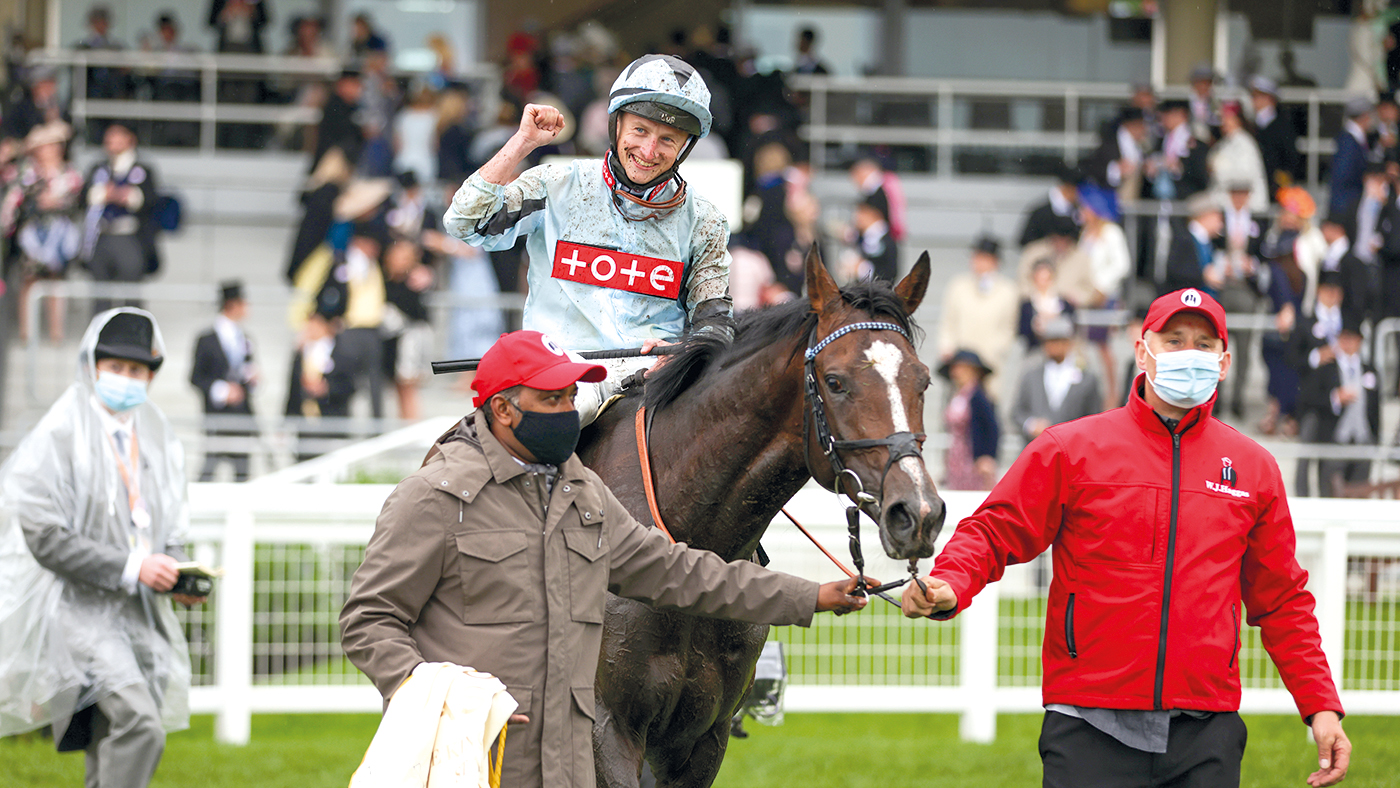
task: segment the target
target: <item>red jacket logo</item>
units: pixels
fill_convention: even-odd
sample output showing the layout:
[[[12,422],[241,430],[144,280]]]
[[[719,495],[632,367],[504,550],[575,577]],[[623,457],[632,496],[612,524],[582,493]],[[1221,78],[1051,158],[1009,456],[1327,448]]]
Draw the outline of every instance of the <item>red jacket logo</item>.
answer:
[[[551,272],[553,278],[669,299],[677,299],[680,292],[679,272],[685,267],[679,262],[630,254],[623,252],[564,241],[558,241]]]

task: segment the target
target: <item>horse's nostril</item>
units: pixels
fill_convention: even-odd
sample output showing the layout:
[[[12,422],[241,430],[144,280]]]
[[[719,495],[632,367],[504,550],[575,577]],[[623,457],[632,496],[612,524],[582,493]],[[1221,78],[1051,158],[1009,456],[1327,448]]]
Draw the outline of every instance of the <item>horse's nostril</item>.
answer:
[[[896,502],[888,507],[885,515],[886,527],[891,535],[911,535],[917,524],[916,518],[912,514],[906,504],[902,502]]]

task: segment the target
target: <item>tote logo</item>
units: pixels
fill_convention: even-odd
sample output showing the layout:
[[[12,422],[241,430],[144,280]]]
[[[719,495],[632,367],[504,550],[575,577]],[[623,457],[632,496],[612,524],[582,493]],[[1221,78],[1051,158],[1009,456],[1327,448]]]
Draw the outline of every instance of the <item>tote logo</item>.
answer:
[[[1200,293],[1194,289],[1187,289],[1182,292],[1180,299],[1182,303],[1188,307],[1199,307],[1202,303],[1202,298]]]
[[[630,254],[623,252],[564,241],[558,241],[556,247],[552,272],[552,278],[596,286],[622,290],[639,294],[674,299],[680,295],[680,283],[678,274],[684,267],[679,262]]]

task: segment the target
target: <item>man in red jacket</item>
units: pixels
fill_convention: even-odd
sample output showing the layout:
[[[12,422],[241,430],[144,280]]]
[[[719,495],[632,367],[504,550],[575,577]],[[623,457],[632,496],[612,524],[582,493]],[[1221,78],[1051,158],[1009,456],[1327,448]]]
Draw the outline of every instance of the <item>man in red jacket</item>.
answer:
[[[1139,374],[1127,406],[1049,428],[1027,447],[976,513],[963,521],[937,560],[924,592],[905,589],[904,614],[949,619],[1010,564],[1028,562],[1053,544],[1053,570],[1043,648],[1043,698],[1047,710],[1040,741],[1045,786],[1238,786],[1247,731],[1238,714],[1241,601],[1317,742],[1320,768],[1307,779],[1311,786],[1333,785],[1345,777],[1352,748],[1340,724],[1342,709],[1321,645],[1306,573],[1297,562],[1295,536],[1278,465],[1260,445],[1211,417],[1216,387],[1231,367],[1224,311],[1209,295],[1188,288],[1162,296],[1152,304],[1135,350]]]

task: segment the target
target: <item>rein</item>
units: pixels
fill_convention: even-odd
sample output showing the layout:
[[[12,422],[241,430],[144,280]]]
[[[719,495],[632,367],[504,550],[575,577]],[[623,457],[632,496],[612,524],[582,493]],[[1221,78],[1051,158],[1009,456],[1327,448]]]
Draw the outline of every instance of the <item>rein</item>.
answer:
[[[847,576],[857,579],[856,595],[874,594],[900,608],[900,603],[884,593],[913,580],[924,590],[926,585],[917,577],[917,559],[909,559],[910,577],[874,586],[868,584],[863,573],[864,561],[860,540],[859,516],[862,511],[878,522],[878,499],[866,492],[857,474],[846,467],[839,454],[843,450],[859,450],[886,446],[890,452],[880,482],[895,463],[906,457],[921,457],[918,441],[926,436],[906,431],[896,432],[883,439],[840,440],[835,438],[826,415],[826,407],[816,380],[815,361],[818,354],[836,339],[858,330],[887,330],[897,332],[912,343],[912,339],[905,329],[893,322],[863,321],[841,327],[820,341],[816,341],[816,325],[810,332],[804,358],[804,457],[809,473],[814,476],[810,435],[815,427],[818,447],[832,469],[838,494],[846,494],[853,504],[846,509],[849,548],[855,572],[848,568],[830,552],[784,508],[779,511]],[[677,542],[664,524],[659,508],[649,455],[649,420],[643,405],[636,412],[634,426],[644,489],[650,513],[655,524],[673,544]],[[842,478],[850,478],[855,484],[855,493],[846,492],[842,484]]]

